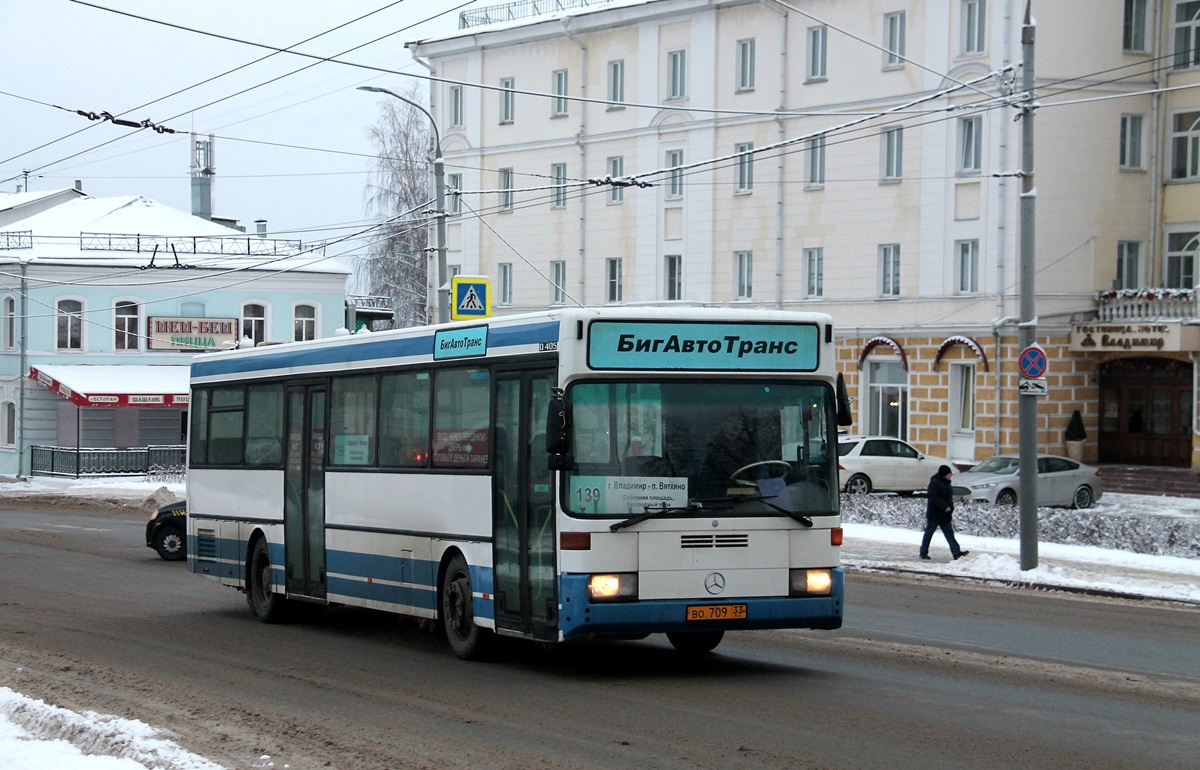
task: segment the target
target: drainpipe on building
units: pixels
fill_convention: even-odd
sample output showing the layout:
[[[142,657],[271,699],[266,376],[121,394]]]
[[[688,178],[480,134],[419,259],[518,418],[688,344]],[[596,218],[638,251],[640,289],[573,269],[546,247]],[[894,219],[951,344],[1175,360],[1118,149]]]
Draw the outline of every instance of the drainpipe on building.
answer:
[[[435,308],[439,308],[440,302],[440,288],[438,271],[436,265],[431,270],[429,262],[435,262],[441,254],[427,252],[427,294],[425,315],[427,322],[436,317]],[[433,78],[430,82],[429,95],[429,113],[432,121],[440,118],[437,112],[437,91],[436,68],[428,62],[410,51],[415,62],[426,69]],[[439,145],[438,153],[444,158],[442,149]],[[444,218],[438,220],[444,228]],[[432,128],[435,133],[438,129],[436,124]],[[444,202],[441,211],[445,211]]]
[[[31,473],[31,466],[27,475],[25,472],[26,456],[29,449],[26,445],[25,421],[26,413],[26,383],[28,371],[27,356],[28,332],[28,299],[27,264],[26,260],[21,260],[20,267],[21,271],[20,286],[20,312],[21,316],[20,327],[20,369],[18,379],[18,426],[17,445],[19,449],[17,474],[18,478],[27,478]]]
[[[584,100],[579,104],[580,120],[579,129],[575,139],[579,152],[579,178],[587,178],[586,114],[589,104],[586,100],[587,96],[587,47],[568,29],[569,19],[563,19],[564,34],[580,49],[580,82],[581,96]],[[578,254],[579,268],[577,302],[582,305],[586,305],[585,291],[586,263],[586,202],[589,196],[583,195],[579,196],[580,209],[578,231]]]
[[[1008,136],[1014,124],[1008,123],[1000,134],[998,166],[1002,173],[998,181],[998,200],[995,279],[996,283],[995,315],[998,320],[992,322],[992,333],[994,337],[994,432],[993,454],[1000,452],[1001,409],[1002,404],[1001,379],[1003,361],[1000,328],[1017,319],[1003,317],[1004,307],[1005,270],[1007,262],[1004,257],[1008,245],[1007,202]],[[1012,10],[1013,0],[1005,2],[1003,33],[1003,65],[1008,66],[1013,60]]]
[[[1159,165],[1159,160],[1162,149],[1162,128],[1159,124],[1161,112],[1161,95],[1162,80],[1159,67],[1154,67],[1152,75],[1153,92],[1151,97],[1152,101],[1151,124],[1152,130],[1149,163],[1150,185],[1150,214],[1147,261],[1145,276],[1159,275],[1154,267],[1158,261],[1160,240],[1161,172]],[[1159,4],[1153,3],[1151,9],[1151,22],[1149,28],[1156,31],[1152,38],[1152,62],[1159,62],[1162,48],[1161,35],[1157,30]]]
[[[777,165],[777,194],[775,218],[776,239],[775,292],[775,307],[782,310],[784,275],[784,221],[785,189],[785,159],[788,153],[779,153]],[[781,15],[781,43],[780,48],[781,64],[778,111],[781,113],[787,110],[787,80],[788,66],[787,51],[789,14],[785,10],[778,8],[773,4],[767,2],[766,6]],[[776,115],[777,133],[777,143],[782,144],[785,140],[785,128],[783,115]]]

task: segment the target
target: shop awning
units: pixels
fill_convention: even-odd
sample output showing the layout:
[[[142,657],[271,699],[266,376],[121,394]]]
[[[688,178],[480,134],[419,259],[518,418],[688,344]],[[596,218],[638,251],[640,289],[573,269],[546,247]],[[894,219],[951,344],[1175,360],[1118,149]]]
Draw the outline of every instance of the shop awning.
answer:
[[[188,406],[190,390],[190,365],[44,365],[31,367],[28,376],[69,401],[80,406]]]

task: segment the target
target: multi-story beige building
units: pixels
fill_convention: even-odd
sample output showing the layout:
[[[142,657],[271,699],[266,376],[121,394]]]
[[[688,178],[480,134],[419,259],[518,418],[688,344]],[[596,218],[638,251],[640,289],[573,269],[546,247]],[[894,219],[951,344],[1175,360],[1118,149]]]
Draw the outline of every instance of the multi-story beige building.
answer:
[[[452,269],[490,276],[499,313],[564,304],[684,302],[829,312],[840,330],[840,360],[856,399],[856,432],[903,436],[926,451],[967,462],[1017,447],[1022,22],[1026,3],[1015,0],[897,0],[881,3],[751,0],[559,0],[550,16],[531,1],[467,12],[457,34],[407,44],[434,77],[430,100],[441,134],[452,195],[448,243]],[[1087,460],[1194,466],[1199,462],[1194,385],[1200,341],[1194,293],[1200,226],[1200,19],[1200,2],[1041,0],[1032,7],[1036,21],[1036,303],[1038,340],[1048,353],[1047,396],[1039,400],[1039,448],[1062,454],[1064,429],[1073,410],[1081,410],[1087,430]]]

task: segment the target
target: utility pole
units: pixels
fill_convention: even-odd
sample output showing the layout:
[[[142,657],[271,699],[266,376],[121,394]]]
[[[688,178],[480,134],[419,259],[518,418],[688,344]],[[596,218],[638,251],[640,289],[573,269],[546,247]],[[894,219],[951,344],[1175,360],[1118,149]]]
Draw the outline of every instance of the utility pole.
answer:
[[[1019,282],[1020,308],[1019,332],[1022,352],[1037,344],[1037,324],[1035,301],[1035,221],[1036,187],[1034,179],[1034,113],[1036,106],[1034,99],[1034,48],[1036,25],[1031,13],[1031,0],[1027,0],[1022,30],[1023,78],[1024,93],[1021,116],[1022,141],[1021,154],[1021,189],[1019,211],[1020,245],[1020,278]],[[1038,395],[1034,392],[1022,392],[1018,394],[1019,417],[1019,522],[1020,568],[1023,572],[1038,567],[1037,472],[1038,429],[1037,424]]]

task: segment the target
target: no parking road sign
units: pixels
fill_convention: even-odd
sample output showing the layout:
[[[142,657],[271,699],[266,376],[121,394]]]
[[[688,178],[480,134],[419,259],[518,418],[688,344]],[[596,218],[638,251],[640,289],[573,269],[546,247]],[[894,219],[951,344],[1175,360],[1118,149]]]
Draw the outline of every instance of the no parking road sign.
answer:
[[[1022,350],[1019,356],[1019,365],[1020,377],[1028,379],[1036,379],[1044,377],[1048,368],[1046,352],[1040,345],[1035,343]]]

